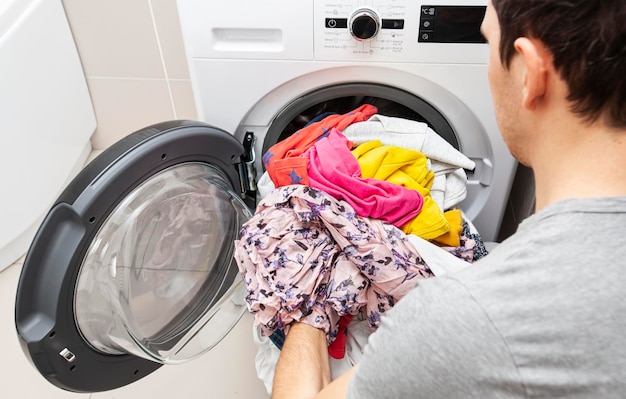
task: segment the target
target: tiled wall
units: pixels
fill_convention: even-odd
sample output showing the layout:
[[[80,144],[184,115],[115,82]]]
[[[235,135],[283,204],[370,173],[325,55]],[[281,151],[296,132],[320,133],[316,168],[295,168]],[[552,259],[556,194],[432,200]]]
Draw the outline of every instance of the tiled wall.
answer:
[[[127,134],[153,123],[173,119],[196,119],[196,114],[175,0],[63,0],[64,5],[80,56],[95,110],[98,126],[92,138],[92,144],[95,150],[104,149]]]

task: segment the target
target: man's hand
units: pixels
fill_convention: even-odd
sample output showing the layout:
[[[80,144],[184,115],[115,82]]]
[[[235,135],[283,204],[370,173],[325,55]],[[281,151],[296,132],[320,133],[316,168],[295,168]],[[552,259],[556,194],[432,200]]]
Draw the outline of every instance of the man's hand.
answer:
[[[294,323],[290,328],[279,359],[277,365],[273,385],[272,399],[308,399],[313,398],[331,381],[326,339],[324,331],[303,323]]]
[[[293,399],[330,398],[337,399],[346,397],[347,388],[356,367],[354,367],[336,380],[330,383],[331,379],[325,332],[303,323],[295,323],[290,328],[277,365],[273,385],[272,399]]]

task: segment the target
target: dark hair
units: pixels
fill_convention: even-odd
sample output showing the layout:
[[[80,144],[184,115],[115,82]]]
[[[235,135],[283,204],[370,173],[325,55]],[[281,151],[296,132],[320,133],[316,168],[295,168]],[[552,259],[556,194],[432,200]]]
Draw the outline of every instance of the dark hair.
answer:
[[[517,38],[523,36],[540,40],[552,52],[554,66],[569,88],[568,100],[572,103],[572,111],[591,123],[601,118],[607,126],[618,128],[626,128],[626,0],[492,0],[500,25],[500,54],[502,64],[508,68],[515,53],[514,42]]]

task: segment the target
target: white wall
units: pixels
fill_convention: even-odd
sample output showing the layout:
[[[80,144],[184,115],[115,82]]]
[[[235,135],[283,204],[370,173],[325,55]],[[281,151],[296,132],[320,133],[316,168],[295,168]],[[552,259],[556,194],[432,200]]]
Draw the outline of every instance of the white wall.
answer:
[[[92,138],[92,144],[95,150],[105,149],[114,142],[134,131],[153,123],[174,119],[196,119],[196,113],[175,0],[62,0],[76,42],[89,88],[97,119],[98,127]]]

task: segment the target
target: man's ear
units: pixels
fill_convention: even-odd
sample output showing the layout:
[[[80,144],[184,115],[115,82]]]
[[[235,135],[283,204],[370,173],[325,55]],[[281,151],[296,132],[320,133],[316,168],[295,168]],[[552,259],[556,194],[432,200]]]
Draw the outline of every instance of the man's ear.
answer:
[[[523,84],[523,94],[522,105],[529,110],[533,110],[541,101],[546,93],[548,76],[546,66],[549,61],[547,58],[548,54],[540,43],[525,37],[520,37],[514,41],[514,46],[521,59],[520,60],[523,64],[524,69]]]

